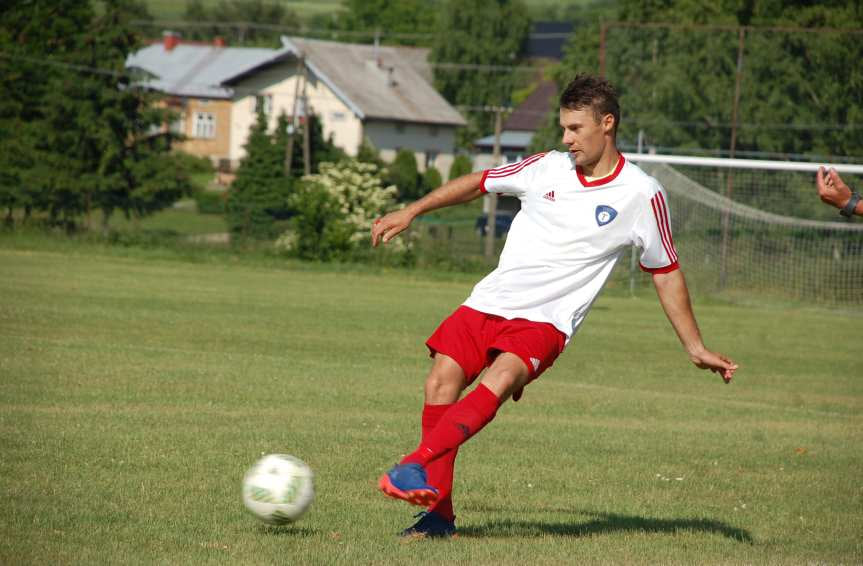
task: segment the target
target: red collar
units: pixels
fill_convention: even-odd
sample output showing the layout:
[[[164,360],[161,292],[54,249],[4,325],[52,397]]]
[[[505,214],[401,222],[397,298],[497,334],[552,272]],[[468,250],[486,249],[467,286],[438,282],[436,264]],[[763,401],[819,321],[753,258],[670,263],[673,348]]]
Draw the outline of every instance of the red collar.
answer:
[[[624,166],[625,160],[623,154],[620,154],[618,161],[613,172],[609,175],[602,178],[591,181],[589,181],[584,177],[582,167],[580,166],[576,166],[577,175],[579,180],[584,187],[592,187],[604,185],[614,180],[619,174]]]

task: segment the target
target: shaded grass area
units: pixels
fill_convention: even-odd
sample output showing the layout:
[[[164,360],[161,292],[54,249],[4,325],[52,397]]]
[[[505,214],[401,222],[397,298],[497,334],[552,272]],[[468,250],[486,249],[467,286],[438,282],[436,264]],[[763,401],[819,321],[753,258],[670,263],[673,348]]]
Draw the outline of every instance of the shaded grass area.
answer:
[[[14,245],[0,238],[0,488],[6,509],[0,517],[0,562],[296,564],[412,563],[541,564],[580,563],[851,563],[861,561],[863,400],[857,349],[843,338],[860,330],[860,317],[806,308],[741,308],[712,302],[695,305],[709,345],[736,358],[743,367],[731,386],[690,366],[654,298],[629,299],[613,289],[599,300],[586,325],[554,367],[460,452],[455,489],[460,538],[450,542],[400,543],[391,535],[412,522],[413,509],[377,495],[375,478],[417,441],[423,375],[429,364],[422,341],[467,294],[476,276],[431,278],[394,271],[368,272],[226,260],[226,255],[195,263],[132,251],[125,257],[93,247],[65,250]],[[308,516],[294,526],[274,529],[261,526],[241,508],[239,483],[244,471],[261,453],[288,452],[307,460],[315,471],[318,497]]]

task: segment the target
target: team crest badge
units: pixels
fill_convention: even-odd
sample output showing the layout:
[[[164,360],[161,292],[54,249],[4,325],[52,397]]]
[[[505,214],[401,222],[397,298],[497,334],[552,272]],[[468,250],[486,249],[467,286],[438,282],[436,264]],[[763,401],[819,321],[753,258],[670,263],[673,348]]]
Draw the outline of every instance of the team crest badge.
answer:
[[[597,223],[600,227],[605,225],[611,222],[617,215],[617,211],[613,208],[609,206],[605,205],[599,205],[596,209],[595,214]]]

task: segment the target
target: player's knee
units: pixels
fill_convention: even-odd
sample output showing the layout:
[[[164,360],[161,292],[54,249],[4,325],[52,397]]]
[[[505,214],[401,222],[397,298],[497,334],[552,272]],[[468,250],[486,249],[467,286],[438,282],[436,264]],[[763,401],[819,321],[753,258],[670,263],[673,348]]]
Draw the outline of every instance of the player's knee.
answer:
[[[464,387],[464,379],[462,375],[457,375],[453,372],[442,371],[433,369],[427,377],[425,386],[426,398],[432,402],[440,403],[443,402],[454,402],[458,397]]]
[[[520,368],[509,366],[504,366],[500,367],[493,367],[483,376],[482,383],[488,387],[497,395],[503,399],[508,398],[513,392],[524,387],[528,382],[529,374]]]

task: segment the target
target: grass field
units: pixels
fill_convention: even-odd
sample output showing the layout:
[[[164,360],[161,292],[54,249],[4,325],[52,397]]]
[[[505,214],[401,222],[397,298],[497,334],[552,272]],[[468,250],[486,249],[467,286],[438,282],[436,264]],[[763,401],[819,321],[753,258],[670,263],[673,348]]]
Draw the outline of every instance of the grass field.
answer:
[[[849,564],[863,561],[863,384],[859,340],[863,317],[830,311],[696,304],[708,344],[735,357],[742,366],[732,386],[690,366],[654,298],[629,299],[612,289],[598,301],[586,325],[552,370],[530,387],[521,403],[504,405],[495,421],[461,450],[455,489],[460,537],[451,541],[400,542],[392,534],[411,523],[414,509],[376,493],[375,478],[417,442],[422,378],[429,364],[422,341],[469,292],[473,276],[434,277],[397,271],[366,273],[287,265],[278,269],[239,260],[198,262],[115,255],[100,248],[59,249],[14,244],[0,235],[0,494],[0,563],[341,564],[537,564],[598,563]],[[293,527],[264,528],[241,507],[239,486],[244,470],[264,452],[290,452],[306,460],[316,471],[317,500],[309,514]]]

